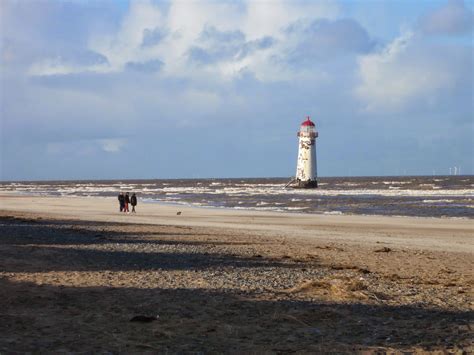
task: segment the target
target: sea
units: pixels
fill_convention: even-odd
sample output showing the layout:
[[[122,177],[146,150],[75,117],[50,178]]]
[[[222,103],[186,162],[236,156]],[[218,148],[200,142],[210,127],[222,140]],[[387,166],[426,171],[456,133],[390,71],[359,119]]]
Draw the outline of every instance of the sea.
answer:
[[[420,176],[368,177],[323,177],[319,179],[319,189],[306,189],[284,188],[289,178],[244,178],[222,179],[168,179],[146,180],[61,181],[23,182],[0,182],[0,192],[9,191],[18,193],[51,196],[79,196],[93,199],[114,196],[121,192],[137,193],[139,203],[155,203],[181,205],[209,208],[224,208],[229,209],[339,215],[370,215],[469,218],[474,218],[474,176]]]

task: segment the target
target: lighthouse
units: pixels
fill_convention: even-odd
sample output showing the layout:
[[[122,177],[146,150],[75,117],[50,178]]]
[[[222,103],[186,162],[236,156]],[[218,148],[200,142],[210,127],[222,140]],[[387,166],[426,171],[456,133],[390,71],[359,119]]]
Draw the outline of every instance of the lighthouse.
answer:
[[[295,187],[304,188],[315,188],[318,186],[317,179],[317,175],[316,152],[315,143],[319,133],[316,131],[314,122],[312,122],[309,117],[301,124],[300,129],[297,135],[299,138],[299,146],[297,164],[295,183],[297,183]]]

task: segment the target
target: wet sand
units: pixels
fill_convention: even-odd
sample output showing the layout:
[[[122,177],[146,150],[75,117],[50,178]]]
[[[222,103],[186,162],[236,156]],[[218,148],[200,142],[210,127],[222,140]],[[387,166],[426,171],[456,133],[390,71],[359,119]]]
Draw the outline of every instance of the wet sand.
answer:
[[[0,199],[0,283],[0,334],[0,352],[24,351],[111,352],[152,352],[309,353],[320,352],[409,351],[468,352],[473,350],[472,344],[474,244],[472,220],[394,217],[311,215],[189,208],[151,204],[139,204],[136,215],[119,213],[116,199],[66,197],[56,198],[1,194]],[[130,322],[134,316],[159,317],[149,322]]]

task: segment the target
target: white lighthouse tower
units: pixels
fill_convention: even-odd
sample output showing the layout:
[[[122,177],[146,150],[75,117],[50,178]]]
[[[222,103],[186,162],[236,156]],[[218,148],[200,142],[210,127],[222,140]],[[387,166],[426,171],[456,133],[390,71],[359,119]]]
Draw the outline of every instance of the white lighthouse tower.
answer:
[[[315,188],[318,186],[317,179],[317,174],[316,151],[315,145],[318,134],[315,128],[315,125],[308,116],[306,120],[301,125],[298,133],[299,141],[299,147],[295,182],[298,185],[294,187],[307,188]]]

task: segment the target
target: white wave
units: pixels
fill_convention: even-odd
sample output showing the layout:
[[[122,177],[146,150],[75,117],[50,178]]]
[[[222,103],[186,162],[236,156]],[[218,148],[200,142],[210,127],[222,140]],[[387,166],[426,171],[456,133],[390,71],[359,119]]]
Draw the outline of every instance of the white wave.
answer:
[[[455,202],[455,200],[447,199],[439,199],[435,200],[424,200],[421,202],[426,203],[441,203],[439,202],[451,203]]]
[[[219,194],[239,196],[276,195],[292,195],[291,201],[296,202],[304,196],[379,196],[396,197],[451,196],[465,196],[474,197],[474,189],[469,189],[449,190],[445,189],[429,190],[403,189],[352,189],[348,190],[328,189],[285,189],[287,190],[267,188],[269,189],[256,188],[250,189],[245,189],[231,188],[233,189],[220,190],[216,190],[214,194]],[[193,193],[198,193],[198,190],[193,190]]]
[[[154,198],[141,198],[141,202],[146,203],[155,203],[160,201]]]
[[[207,187],[165,187],[161,190],[166,193],[185,194],[202,194],[206,193],[207,194],[216,194],[215,190],[211,189]]]
[[[259,188],[283,188],[284,186],[284,184],[264,184],[246,183],[242,183],[240,184],[236,184],[233,186],[240,187]]]
[[[232,186],[220,186],[216,181],[214,187],[196,185],[192,186],[167,186],[160,188],[153,184],[127,184],[123,183],[105,184],[91,184],[85,183],[69,185],[63,184],[23,184],[19,183],[0,185],[0,191],[10,191],[51,194],[94,194],[115,193],[121,190],[132,191],[145,195],[164,195],[168,196],[180,194],[191,194],[196,195],[205,194],[238,197],[240,201],[248,197],[259,196],[283,196],[293,202],[318,200],[318,197],[329,196],[374,196],[397,197],[474,197],[474,188],[454,189],[447,189],[431,184],[422,184],[422,187],[431,187],[431,189],[409,189],[396,186],[411,182],[384,181],[383,184],[394,184],[384,188],[363,188],[341,189],[334,188],[330,189],[323,188],[317,189],[283,189],[281,184],[247,184],[243,183]]]
[[[154,191],[159,192],[163,190],[162,188],[150,188],[146,187],[139,190],[142,191],[148,191],[152,192]]]
[[[409,180],[411,181],[382,181],[382,184],[387,185],[401,185],[410,184],[414,181]],[[374,181],[373,183],[371,184],[374,184]],[[379,183],[377,182],[375,182],[375,183]]]
[[[236,206],[231,209],[240,210],[247,210],[266,211],[271,211],[280,212],[284,212],[284,209],[282,209],[278,207],[246,207]]]

